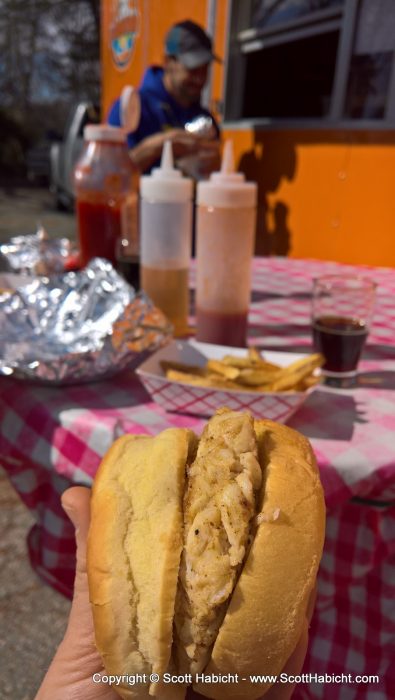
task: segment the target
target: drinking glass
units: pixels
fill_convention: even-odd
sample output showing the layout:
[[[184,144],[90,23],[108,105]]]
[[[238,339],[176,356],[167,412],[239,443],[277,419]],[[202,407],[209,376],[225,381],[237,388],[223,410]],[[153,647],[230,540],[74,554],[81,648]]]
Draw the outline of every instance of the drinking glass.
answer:
[[[312,318],[313,339],[315,350],[323,354],[325,360],[322,371],[327,383],[344,386],[352,385],[355,380],[359,359],[370,329],[374,308],[376,289],[375,282],[365,277],[354,275],[339,274],[321,276],[313,281]]]

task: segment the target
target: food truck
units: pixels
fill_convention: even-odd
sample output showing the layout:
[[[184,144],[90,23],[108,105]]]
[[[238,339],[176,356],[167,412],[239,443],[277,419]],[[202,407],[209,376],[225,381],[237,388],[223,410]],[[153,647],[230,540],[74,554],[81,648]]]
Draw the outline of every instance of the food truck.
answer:
[[[162,63],[164,35],[174,22],[191,19],[204,26],[213,39],[216,53],[222,57],[222,63],[213,63],[204,95],[205,104],[219,117],[223,139],[232,138],[238,168],[258,183],[258,210],[256,240],[256,254],[323,259],[347,263],[395,266],[395,4],[389,0],[244,0],[102,0],[102,118],[125,85],[138,86],[147,66]]]

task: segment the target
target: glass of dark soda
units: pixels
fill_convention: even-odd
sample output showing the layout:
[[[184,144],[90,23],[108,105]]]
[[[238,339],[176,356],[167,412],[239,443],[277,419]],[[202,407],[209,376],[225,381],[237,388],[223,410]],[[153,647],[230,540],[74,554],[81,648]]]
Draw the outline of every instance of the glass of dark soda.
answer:
[[[356,377],[358,365],[364,345],[368,335],[373,315],[376,291],[376,285],[374,281],[362,276],[343,274],[322,276],[314,280],[313,287],[312,310],[312,319],[313,339],[315,350],[323,354],[325,361],[321,371],[329,384],[352,385]]]

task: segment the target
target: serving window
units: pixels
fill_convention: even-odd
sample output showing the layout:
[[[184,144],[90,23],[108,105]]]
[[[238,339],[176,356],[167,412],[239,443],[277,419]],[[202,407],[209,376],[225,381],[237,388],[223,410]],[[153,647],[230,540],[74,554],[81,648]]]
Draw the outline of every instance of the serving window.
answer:
[[[301,122],[344,125],[371,122],[373,126],[394,127],[395,120],[395,2],[391,0],[276,0],[233,0],[230,9],[230,24],[224,112],[226,122],[243,120],[265,123]]]

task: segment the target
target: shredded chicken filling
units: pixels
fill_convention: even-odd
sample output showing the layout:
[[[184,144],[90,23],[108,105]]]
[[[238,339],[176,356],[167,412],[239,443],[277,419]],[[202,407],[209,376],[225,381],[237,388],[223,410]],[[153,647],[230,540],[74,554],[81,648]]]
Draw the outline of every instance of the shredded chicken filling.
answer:
[[[177,596],[175,621],[177,634],[183,650],[184,661],[180,666],[188,665],[191,672],[198,672],[204,667],[224,616],[247,548],[251,522],[256,513],[256,493],[260,489],[262,477],[260,466],[257,459],[257,444],[251,415],[224,411],[215,415],[208,424],[199,443],[196,459],[189,468],[188,487],[184,503],[185,541],[181,564],[180,583]]]

